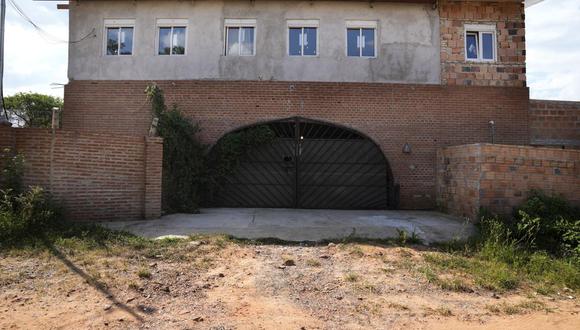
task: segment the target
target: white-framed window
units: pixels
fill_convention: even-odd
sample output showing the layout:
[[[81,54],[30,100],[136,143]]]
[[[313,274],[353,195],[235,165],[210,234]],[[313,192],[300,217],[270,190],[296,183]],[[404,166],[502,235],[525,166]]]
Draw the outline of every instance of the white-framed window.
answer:
[[[467,61],[496,61],[497,54],[496,30],[494,25],[465,25],[465,57]]]
[[[319,20],[288,20],[288,56],[318,56],[318,34]]]
[[[376,39],[377,39],[377,21],[347,21],[346,40],[347,47],[346,52],[348,57],[361,57],[372,58],[376,57],[377,45]]]
[[[104,54],[108,56],[128,56],[133,55],[135,20],[133,19],[106,19],[104,22],[105,30],[104,37]]]
[[[187,33],[188,19],[157,19],[157,55],[164,56],[179,56],[186,55],[187,45]]]
[[[225,19],[225,47],[224,54],[227,56],[254,56],[256,52],[256,19]]]

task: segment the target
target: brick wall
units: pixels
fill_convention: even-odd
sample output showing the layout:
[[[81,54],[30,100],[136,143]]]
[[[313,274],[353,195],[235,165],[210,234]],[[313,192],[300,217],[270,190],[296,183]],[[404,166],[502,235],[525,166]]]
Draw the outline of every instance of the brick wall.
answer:
[[[427,209],[435,207],[435,169],[436,149],[442,146],[491,141],[488,121],[496,121],[496,142],[508,144],[528,144],[528,88],[507,88],[425,85],[345,83],[302,83],[259,81],[158,81],[165,92],[168,104],[177,104],[182,111],[201,124],[203,142],[213,144],[224,134],[242,126],[265,121],[297,116],[339,124],[355,129],[367,135],[380,145],[391,165],[395,181],[400,184],[401,209]],[[65,108],[63,114],[63,128],[123,134],[145,135],[151,123],[151,111],[144,94],[148,81],[73,81],[65,88]],[[409,143],[412,148],[411,154],[402,154],[404,143]]]
[[[567,148],[580,149],[580,102],[549,101],[545,100],[530,100],[530,125],[531,145],[564,147]]]
[[[521,87],[526,86],[526,71],[525,60],[526,56],[525,41],[525,22],[524,5],[520,2],[480,2],[474,1],[466,2],[446,0],[439,0],[441,46],[441,75],[443,84],[456,85],[501,86]],[[465,24],[481,24],[492,25],[496,27],[497,49],[497,61],[492,63],[484,63],[466,62],[465,57]]]
[[[15,138],[15,150],[25,157],[25,168],[24,181],[26,186],[40,186],[49,190],[64,208],[66,217],[71,220],[79,221],[98,220],[126,220],[159,217],[161,212],[160,206],[162,142],[161,138],[147,138],[136,136],[68,131],[57,131],[54,137],[48,129],[21,129],[7,128],[12,131]]]
[[[526,197],[528,192],[533,189],[540,189],[548,193],[560,194],[573,204],[580,206],[580,150],[563,150],[548,148],[484,144],[476,144],[443,148],[438,151],[438,174],[437,198],[440,207],[449,213],[474,219],[477,214],[479,207],[484,207],[497,214],[510,215],[515,207],[521,204]]]

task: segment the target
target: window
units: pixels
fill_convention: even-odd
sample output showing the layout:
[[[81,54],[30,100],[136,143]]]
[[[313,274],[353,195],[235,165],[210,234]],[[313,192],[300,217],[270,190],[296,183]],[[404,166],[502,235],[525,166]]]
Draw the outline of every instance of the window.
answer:
[[[255,39],[256,21],[252,19],[239,19],[241,20],[226,19],[225,24],[225,56],[251,56],[255,55]]]
[[[289,56],[314,56],[318,55],[318,21],[314,20],[292,20],[288,22],[288,52]]]
[[[496,55],[495,26],[479,25],[466,25],[465,40],[465,48],[466,60],[471,61],[495,61]]]
[[[347,22],[347,56],[352,57],[376,57],[376,22],[356,21],[351,22]]]
[[[181,55],[185,55],[186,51],[187,29],[187,20],[173,19],[169,20],[158,20],[158,49],[157,54],[162,56]]]
[[[133,53],[134,20],[105,20],[105,54],[109,56],[132,55]]]

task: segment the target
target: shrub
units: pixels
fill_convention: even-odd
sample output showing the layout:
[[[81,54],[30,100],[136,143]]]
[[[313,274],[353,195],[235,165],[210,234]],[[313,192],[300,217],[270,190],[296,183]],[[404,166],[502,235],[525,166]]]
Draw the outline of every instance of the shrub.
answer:
[[[0,244],[6,244],[16,242],[22,239],[36,236],[53,227],[58,225],[62,218],[59,208],[55,206],[49,194],[39,187],[33,187],[29,191],[16,195],[10,190],[6,190],[0,191]]]
[[[207,147],[200,142],[198,136],[200,128],[184,115],[174,106],[171,110],[167,110],[162,90],[157,85],[150,85],[145,91],[152,106],[153,114],[159,119],[158,130],[159,135],[164,139],[162,194],[163,209],[168,213],[185,212],[197,212],[200,206],[201,192],[207,180],[205,161]]]
[[[5,149],[0,151],[0,164],[2,167],[0,170],[0,190],[6,191],[11,190],[13,193],[18,194],[22,191],[23,185],[22,180],[24,169],[24,159],[21,154],[16,154],[9,149]]]

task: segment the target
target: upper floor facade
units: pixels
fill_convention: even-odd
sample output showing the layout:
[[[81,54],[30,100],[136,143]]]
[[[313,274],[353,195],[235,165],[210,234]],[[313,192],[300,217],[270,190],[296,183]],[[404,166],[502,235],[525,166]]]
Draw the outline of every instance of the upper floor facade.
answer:
[[[524,6],[520,0],[488,1],[429,0],[387,1],[284,1],[268,0],[124,1],[83,0],[69,2],[70,17],[69,80],[193,80],[204,79],[348,82],[380,82],[426,84],[506,86],[525,87],[525,27]]]

